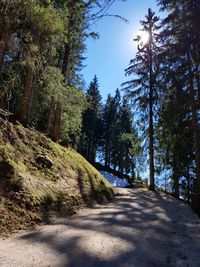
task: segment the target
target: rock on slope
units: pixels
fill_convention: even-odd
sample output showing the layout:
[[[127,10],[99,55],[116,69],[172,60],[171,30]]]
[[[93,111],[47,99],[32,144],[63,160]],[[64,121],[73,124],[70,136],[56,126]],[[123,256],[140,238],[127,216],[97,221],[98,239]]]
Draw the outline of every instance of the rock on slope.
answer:
[[[79,154],[71,149],[65,148],[53,142],[44,135],[32,129],[25,128],[20,124],[12,124],[0,115],[0,234],[14,231],[31,225],[38,221],[42,221],[51,214],[57,212],[70,214],[79,208],[94,201],[100,202],[107,199],[111,199],[113,195],[113,190],[111,186],[99,173],[96,169],[92,166]]]

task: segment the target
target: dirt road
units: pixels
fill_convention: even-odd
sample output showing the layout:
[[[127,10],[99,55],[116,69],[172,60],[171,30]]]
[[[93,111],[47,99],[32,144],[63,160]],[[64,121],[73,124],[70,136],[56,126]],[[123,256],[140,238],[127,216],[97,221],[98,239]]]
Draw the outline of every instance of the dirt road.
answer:
[[[138,189],[120,189],[119,194],[114,202],[92,209],[82,210],[79,214],[72,217],[54,220],[49,225],[39,226],[36,231],[18,234],[6,240],[0,240],[0,267],[12,267],[45,267],[49,266],[54,267],[166,267],[200,267],[200,220],[187,206],[182,203],[163,193],[151,192],[140,188]]]

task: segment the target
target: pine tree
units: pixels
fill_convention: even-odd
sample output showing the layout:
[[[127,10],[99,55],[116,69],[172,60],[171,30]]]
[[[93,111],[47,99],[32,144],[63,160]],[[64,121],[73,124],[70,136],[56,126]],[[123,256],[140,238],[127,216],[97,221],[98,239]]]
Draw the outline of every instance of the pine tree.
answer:
[[[88,103],[88,107],[85,111],[83,115],[83,122],[82,135],[83,133],[82,147],[81,149],[83,154],[90,162],[95,163],[96,157],[96,153],[99,140],[99,124],[100,120],[101,104],[101,96],[99,90],[98,80],[96,76],[95,76],[93,80],[90,84],[88,89],[86,93],[86,98]]]
[[[157,56],[159,51],[158,42],[158,36],[157,32],[160,28],[157,24],[159,20],[155,13],[150,9],[148,9],[148,13],[146,16],[146,20],[141,21],[141,25],[143,26],[142,31],[148,36],[148,40],[144,43],[141,36],[139,36],[134,40],[139,41],[138,50],[135,59],[131,60],[130,65],[125,71],[127,75],[136,75],[136,78],[128,82],[124,83],[124,88],[128,97],[133,98],[134,101],[138,106],[140,110],[144,115],[144,121],[146,116],[148,117],[148,133],[149,151],[150,173],[150,183],[149,190],[155,190],[154,173],[154,121],[154,117],[155,117],[153,113],[155,102],[157,87],[157,78],[159,66]]]
[[[135,144],[134,145],[135,130],[133,126],[133,122],[131,108],[129,104],[128,106],[127,100],[124,98],[119,112],[120,116],[119,121],[120,137],[118,141],[118,146],[119,170],[122,174],[126,174],[127,175],[134,172],[135,163],[130,152],[130,148],[131,150]]]
[[[159,119],[157,133],[159,145],[157,148],[157,155],[161,171],[171,170],[172,186],[172,192],[175,197],[179,198],[181,190],[181,182],[184,179],[188,179],[188,169],[192,167],[193,157],[193,152],[191,140],[191,133],[192,135],[190,124],[188,120],[188,107],[182,104],[187,100],[187,94],[182,89],[182,80],[177,80],[177,87],[170,88],[165,86],[165,91],[163,96],[160,101],[159,114]],[[188,192],[190,189],[188,187]]]
[[[18,30],[21,25],[22,20],[23,21],[25,22],[29,14],[29,12],[33,5],[30,0],[22,0],[14,1],[16,0],[5,1],[1,0],[0,3],[0,15],[1,13],[0,20],[0,70],[1,68],[3,63],[3,59],[10,39],[12,34],[16,31]]]
[[[121,103],[121,96],[119,91],[117,88],[114,98],[109,94],[106,102],[103,109],[103,115],[102,126],[100,126],[104,129],[104,133],[102,136],[102,147],[104,159],[105,166],[119,172],[122,176],[126,174],[126,175],[130,175],[135,176],[136,158],[136,154],[139,152],[137,148],[138,144],[138,138],[135,127],[133,124],[133,116],[132,111],[130,106],[124,97]]]
[[[118,150],[117,146],[119,138],[120,133],[119,128],[119,113],[121,101],[121,97],[118,88],[115,93],[115,96],[113,97],[109,94],[105,105],[103,111],[103,117],[104,133],[103,138],[104,140],[103,144],[104,156],[105,167],[110,167],[112,162],[112,164],[114,169],[116,169],[117,163],[117,156]]]
[[[177,75],[185,81],[182,86],[182,90],[186,92],[188,96],[187,100],[184,104],[188,106],[190,110],[187,115],[191,118],[191,124],[193,131],[193,139],[195,156],[197,184],[197,190],[200,194],[200,155],[199,132],[199,120],[198,116],[199,110],[199,76],[200,58],[199,47],[200,41],[198,27],[198,19],[200,12],[200,6],[198,1],[190,1],[186,0],[176,1],[176,2],[168,0],[169,1],[158,1],[162,9],[163,10],[167,10],[169,14],[163,21],[164,30],[163,35],[165,38],[164,43],[169,66],[168,71],[169,73],[168,78]],[[171,82],[175,85],[172,78],[167,82]]]
[[[23,64],[25,65],[26,72],[24,82],[24,86],[18,112],[18,119],[25,125],[29,123],[33,94],[33,84],[34,76],[36,72],[38,67],[43,61],[43,56],[51,52],[55,43],[58,39],[59,35],[63,33],[63,22],[62,18],[57,10],[50,4],[46,7],[41,4],[35,4],[30,11],[29,17],[24,25],[23,25],[21,34],[24,40],[23,45],[23,52],[22,52],[24,60]]]

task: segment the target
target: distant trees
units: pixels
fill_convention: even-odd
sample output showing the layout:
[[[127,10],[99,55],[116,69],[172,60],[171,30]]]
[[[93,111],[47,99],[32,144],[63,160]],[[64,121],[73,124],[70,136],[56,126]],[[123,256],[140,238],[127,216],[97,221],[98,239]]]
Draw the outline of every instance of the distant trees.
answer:
[[[88,107],[83,115],[83,122],[81,144],[80,152],[91,162],[94,163],[98,160],[105,165],[108,169],[110,168],[124,175],[125,174],[135,177],[136,161],[137,154],[139,151],[140,142],[134,125],[131,107],[124,98],[121,100],[120,92],[117,88],[114,98],[109,94],[105,104],[101,104],[101,97],[99,92],[97,79],[95,75],[95,79],[91,82],[86,94],[88,101]]]
[[[100,135],[100,127],[101,105],[101,99],[97,77],[95,76],[93,80],[90,84],[88,89],[86,93],[86,97],[88,105],[88,107],[83,114],[83,118],[82,137],[82,142],[81,147],[82,153],[90,162],[94,163],[96,160],[96,155],[97,147],[99,143]]]
[[[121,98],[119,90],[116,90],[115,96],[113,97],[109,94],[107,98],[106,103],[104,106],[103,111],[102,118],[104,129],[102,146],[103,150],[103,154],[104,158],[105,166],[110,167],[112,163],[115,170],[117,165],[118,145],[119,137],[120,133],[119,124],[120,110]]]
[[[115,140],[114,149],[114,164],[118,163],[119,168],[119,172],[123,174],[125,173],[126,175],[131,174],[135,179],[136,155],[135,150],[132,149],[136,146],[137,146],[138,139],[137,134],[135,127],[133,123],[133,116],[131,108],[126,99],[125,100],[124,97],[119,110],[118,140]]]

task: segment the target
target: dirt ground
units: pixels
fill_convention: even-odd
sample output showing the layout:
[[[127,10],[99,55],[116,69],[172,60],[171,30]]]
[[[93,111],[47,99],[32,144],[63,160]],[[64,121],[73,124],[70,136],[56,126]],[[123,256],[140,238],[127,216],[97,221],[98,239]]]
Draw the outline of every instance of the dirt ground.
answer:
[[[174,199],[166,194],[158,192],[150,192],[143,188],[136,188],[134,189],[119,189],[119,193],[114,202],[102,206],[98,206],[94,209],[87,209],[80,211],[80,213],[69,218],[52,219],[51,223],[47,225],[39,226],[35,231],[18,233],[5,240],[0,239],[0,267],[27,267],[36,266],[45,267],[49,266],[54,267],[166,267],[200,267],[200,219],[192,212],[190,208],[180,201]]]

